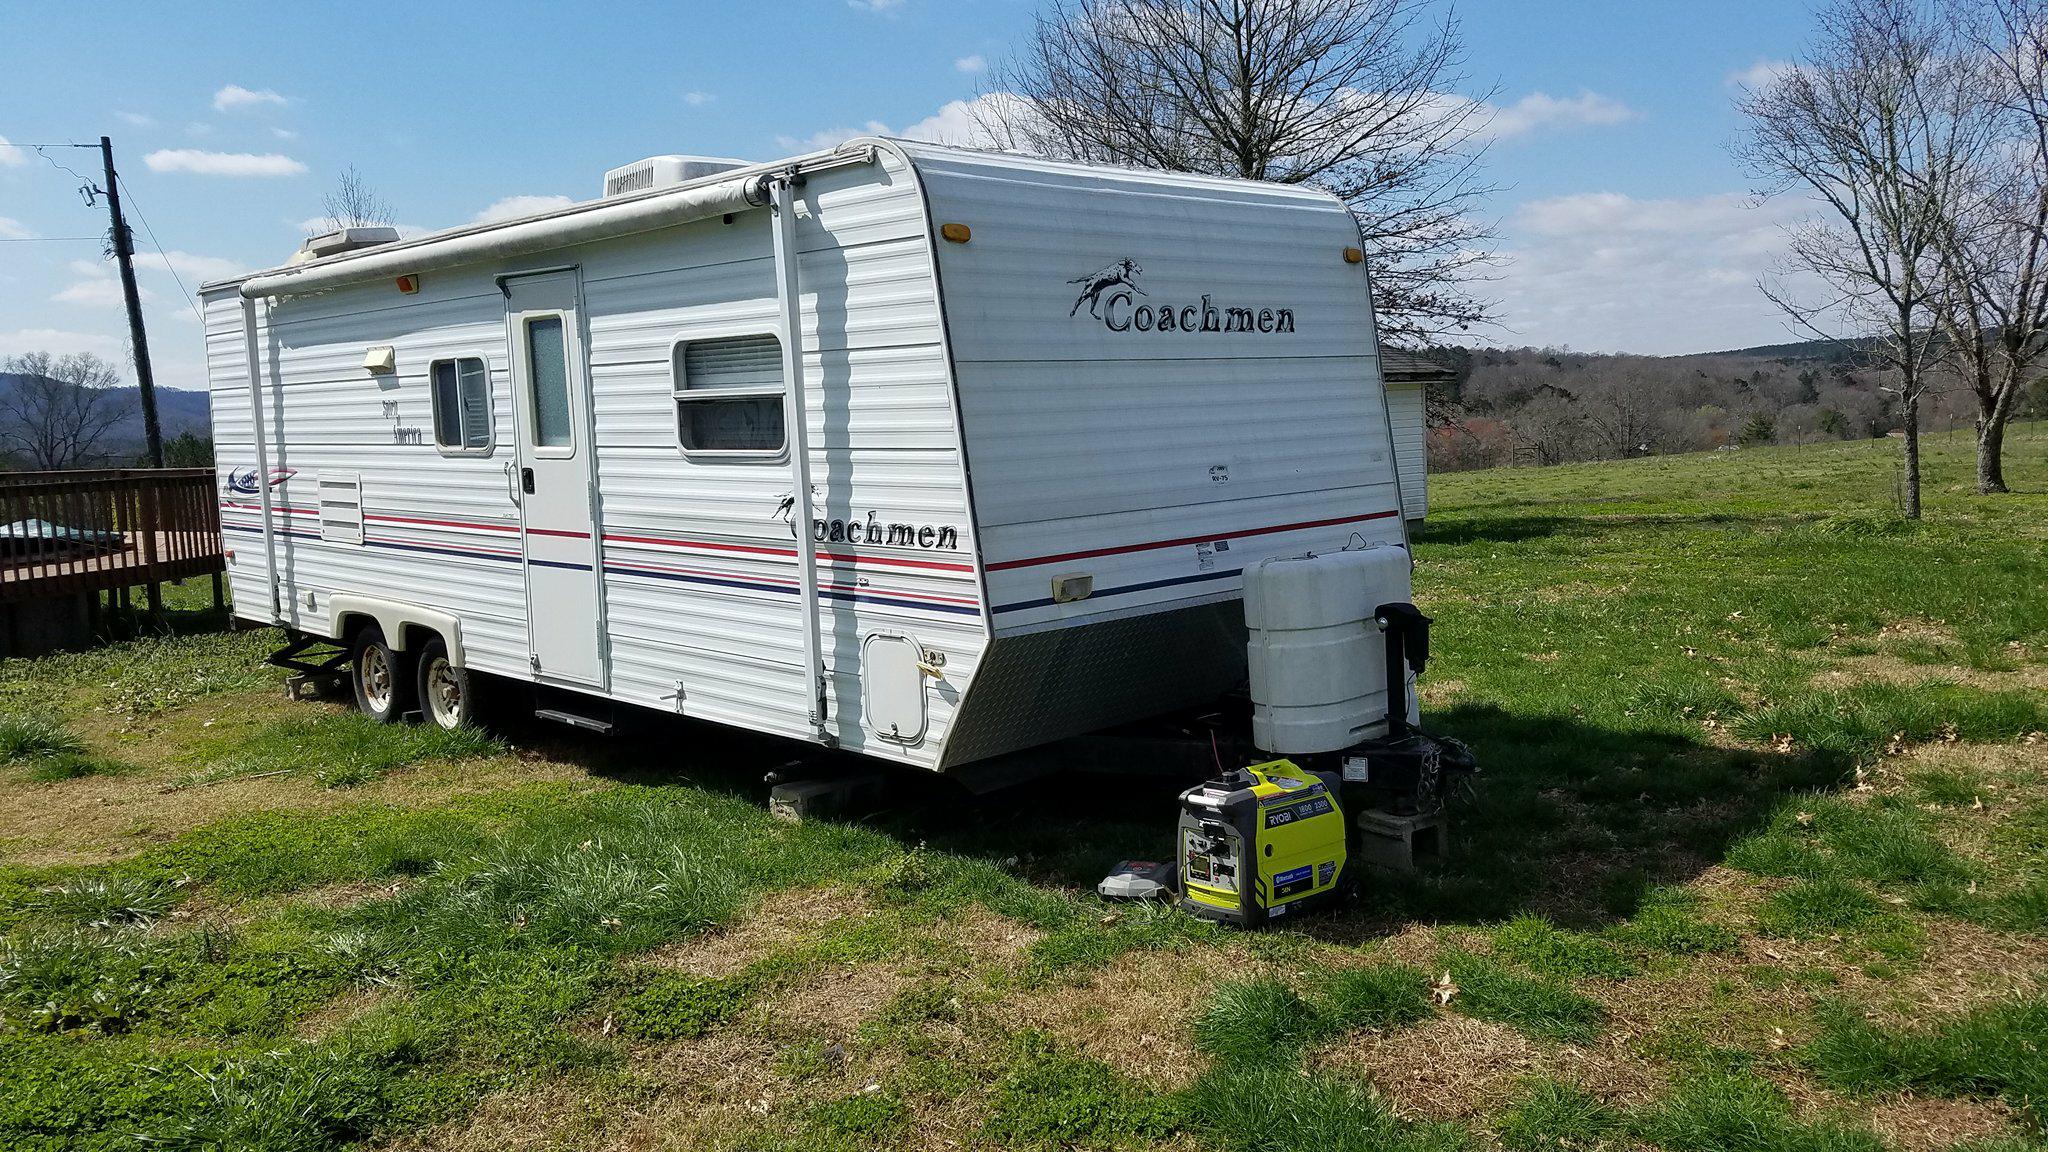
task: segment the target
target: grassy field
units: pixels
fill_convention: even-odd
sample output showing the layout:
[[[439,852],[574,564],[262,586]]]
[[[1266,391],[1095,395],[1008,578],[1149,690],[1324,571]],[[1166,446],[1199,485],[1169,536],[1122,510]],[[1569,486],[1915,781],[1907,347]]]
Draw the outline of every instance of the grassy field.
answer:
[[[679,723],[608,741],[510,724],[492,736],[374,728],[330,704],[288,702],[261,660],[273,636],[199,631],[0,667],[0,1149],[800,1149],[970,1148],[1799,1150],[2048,1149],[2048,428],[2011,438],[2011,497],[1970,495],[1967,437],[1932,439],[1925,523],[1892,517],[1895,443],[1863,443],[1437,477],[1416,595],[1438,623],[1425,705],[1431,726],[1473,743],[1485,772],[1457,803],[1450,863],[1417,878],[1372,880],[1344,911],[1252,935],[1210,928],[1173,911],[1105,905],[1086,893],[1110,862],[1166,849],[1173,808],[1167,783],[1096,779],[979,801],[927,786],[861,824],[778,825],[764,815],[760,778],[787,750]]]

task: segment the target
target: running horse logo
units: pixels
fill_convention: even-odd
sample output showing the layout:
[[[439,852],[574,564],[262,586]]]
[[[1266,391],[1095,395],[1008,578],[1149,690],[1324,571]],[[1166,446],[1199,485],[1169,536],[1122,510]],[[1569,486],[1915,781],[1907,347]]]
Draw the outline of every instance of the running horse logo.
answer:
[[[1148,295],[1135,284],[1134,277],[1143,271],[1131,258],[1125,258],[1095,272],[1069,281],[1068,283],[1083,285],[1082,289],[1070,313],[1070,317],[1076,315],[1083,304],[1088,306],[1093,317],[1100,319],[1099,305],[1102,295],[1109,290],[1120,285],[1139,295]]]

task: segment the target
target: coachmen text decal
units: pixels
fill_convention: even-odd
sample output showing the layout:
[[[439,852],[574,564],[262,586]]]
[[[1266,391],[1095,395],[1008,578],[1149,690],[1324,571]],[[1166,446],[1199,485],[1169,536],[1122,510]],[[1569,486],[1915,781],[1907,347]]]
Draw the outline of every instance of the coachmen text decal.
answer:
[[[1124,258],[1092,273],[1068,281],[1081,290],[1070,312],[1070,319],[1086,307],[1091,316],[1113,332],[1142,331],[1201,333],[1294,333],[1296,324],[1292,309],[1214,304],[1210,294],[1204,292],[1199,303],[1139,303],[1137,298],[1150,296],[1136,281],[1143,269],[1132,259]]]

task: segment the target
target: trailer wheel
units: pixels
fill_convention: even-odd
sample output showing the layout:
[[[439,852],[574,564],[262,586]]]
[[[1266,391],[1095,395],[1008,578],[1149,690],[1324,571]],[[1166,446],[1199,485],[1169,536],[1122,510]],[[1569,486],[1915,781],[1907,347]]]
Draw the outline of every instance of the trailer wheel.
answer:
[[[378,626],[368,623],[356,634],[352,647],[352,683],[356,705],[359,711],[377,723],[395,723],[409,710],[413,691],[413,678],[403,673],[401,658],[388,644]]]
[[[449,657],[446,643],[437,637],[422,646],[418,664],[418,697],[422,714],[427,721],[443,729],[454,729],[474,723],[476,707],[472,681],[467,670],[454,665]]]

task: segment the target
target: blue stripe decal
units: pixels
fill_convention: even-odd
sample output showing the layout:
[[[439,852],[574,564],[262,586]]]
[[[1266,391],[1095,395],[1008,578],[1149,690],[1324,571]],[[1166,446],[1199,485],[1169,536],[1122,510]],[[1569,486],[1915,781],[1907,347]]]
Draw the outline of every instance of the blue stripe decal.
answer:
[[[389,549],[455,557],[484,559],[504,563],[518,563],[520,558],[516,556],[413,544],[408,544],[377,540],[366,540],[365,543],[371,546]]]
[[[976,606],[931,603],[907,600],[866,593],[853,593],[831,589],[819,589],[820,597],[862,602],[979,617],[980,609]]]
[[[1095,592],[1091,598],[1110,596],[1192,583],[1211,581],[1241,576],[1242,568],[1131,584]],[[1049,606],[1058,603],[1050,597],[995,606],[994,611],[1000,613]]]
[[[274,534],[280,536],[318,541],[322,538],[316,533],[297,532],[281,528],[275,528]],[[242,533],[260,538],[263,534],[261,528],[251,528],[234,525],[222,524],[223,531]]]
[[[580,571],[592,571],[592,565],[579,563],[543,560],[528,558],[525,563],[535,566]]]

